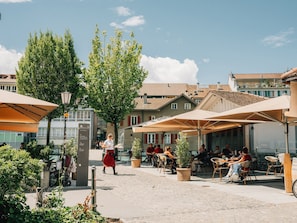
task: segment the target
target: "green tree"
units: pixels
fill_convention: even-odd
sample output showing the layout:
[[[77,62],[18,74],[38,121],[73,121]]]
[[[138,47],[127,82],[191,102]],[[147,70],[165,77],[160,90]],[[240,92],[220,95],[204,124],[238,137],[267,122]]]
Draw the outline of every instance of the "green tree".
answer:
[[[135,41],[133,32],[130,35],[130,39],[126,40],[123,40],[123,33],[117,29],[115,32],[115,36],[110,38],[110,42],[105,45],[106,33],[104,32],[100,33],[98,26],[96,25],[95,36],[92,42],[92,51],[89,56],[89,66],[84,73],[84,80],[86,84],[86,89],[88,93],[88,102],[90,106],[94,108],[96,113],[107,122],[112,123],[114,127],[115,143],[118,143],[118,131],[119,123],[135,108],[135,104],[134,100],[138,95],[137,91],[142,87],[142,84],[148,73],[139,64],[141,57],[142,46]]]
[[[18,68],[16,72],[17,78],[17,88],[19,93],[31,96],[43,100],[62,105],[61,96],[61,92],[67,91],[73,94],[69,107],[73,107],[77,98],[78,98],[83,94],[79,85],[82,63],[77,57],[74,48],[72,37],[69,31],[65,32],[64,37],[60,37],[52,34],[52,32],[48,31],[44,33],[40,32],[39,35],[36,33],[30,35],[24,55],[20,60],[18,64]],[[48,123],[47,140],[47,146],[50,141],[50,134],[51,120],[62,115],[64,111],[63,106],[60,106],[47,116]]]

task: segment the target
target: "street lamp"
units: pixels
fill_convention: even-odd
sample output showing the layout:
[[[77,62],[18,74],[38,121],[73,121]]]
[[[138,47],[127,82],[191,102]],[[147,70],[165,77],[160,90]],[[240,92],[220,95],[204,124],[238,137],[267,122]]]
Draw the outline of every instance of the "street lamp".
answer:
[[[67,106],[70,102],[71,98],[71,93],[66,91],[64,92],[62,92],[61,95],[62,103],[64,106],[63,111],[64,109],[64,139],[63,143],[64,143],[63,149],[64,149],[63,153],[64,153],[63,155],[65,155],[65,151],[66,147],[65,143],[66,141],[66,122],[69,115],[67,111],[66,113],[66,104]]]

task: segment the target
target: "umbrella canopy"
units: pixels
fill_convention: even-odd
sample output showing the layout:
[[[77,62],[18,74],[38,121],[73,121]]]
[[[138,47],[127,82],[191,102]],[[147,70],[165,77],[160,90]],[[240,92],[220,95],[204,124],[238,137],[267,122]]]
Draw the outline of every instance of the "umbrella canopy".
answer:
[[[184,113],[162,120],[150,123],[141,127],[132,128],[134,132],[149,132],[182,131],[191,131],[191,133],[195,132],[198,136],[198,143],[202,143],[201,140],[202,139],[201,134],[207,134],[207,133],[219,131],[227,129],[239,127],[243,124],[252,122],[251,121],[239,120],[219,120],[221,119],[213,120],[208,119],[213,116],[220,114],[215,112],[198,109],[188,112]],[[252,123],[258,122],[257,121],[253,121]]]
[[[59,105],[48,102],[19,94],[12,92],[0,90],[0,130],[14,131],[31,132],[38,132],[38,125],[39,121],[52,111],[58,107]]]
[[[234,109],[224,112],[210,118],[219,119],[225,119],[227,120],[232,119],[253,120],[257,120],[277,122],[282,123],[284,127],[284,134],[285,138],[286,150],[284,165],[285,179],[285,187],[287,192],[290,192],[292,183],[291,174],[291,162],[289,153],[288,134],[288,129],[289,121],[285,115],[285,111],[287,111],[290,107],[290,96],[285,95],[278,97],[269,99],[238,108]]]
[[[164,119],[159,121],[151,122],[147,124],[142,125],[142,127],[137,127],[133,128],[133,132],[147,132],[152,131],[156,132],[161,131],[181,131],[190,130],[201,131],[202,133],[206,133],[218,131],[232,128],[239,127],[243,124],[252,122],[248,121],[231,119],[233,120],[215,119],[211,119],[209,118],[220,114],[215,112],[198,109],[188,112],[184,113]],[[257,122],[259,121],[255,121],[253,123]]]
[[[224,120],[234,119],[239,120],[247,120],[270,121],[283,123],[286,122],[283,111],[289,109],[290,105],[290,96],[285,95],[278,97],[269,99],[259,102],[251,104],[230,110],[221,113],[209,118],[215,120],[219,119]]]

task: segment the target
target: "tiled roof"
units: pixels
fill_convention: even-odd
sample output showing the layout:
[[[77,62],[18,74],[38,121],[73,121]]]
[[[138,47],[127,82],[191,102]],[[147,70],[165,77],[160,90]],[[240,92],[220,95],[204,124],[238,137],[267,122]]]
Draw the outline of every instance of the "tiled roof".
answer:
[[[219,96],[236,104],[240,106],[242,106],[258,102],[265,100],[266,98],[259,96],[242,92],[221,91],[220,91],[211,91],[211,93],[212,93]]]
[[[184,94],[191,98],[204,98],[210,90],[217,90],[217,88],[228,91],[230,89],[229,85],[225,84],[219,84],[221,85],[213,84],[215,85],[210,85],[207,87],[197,87],[199,86],[194,84],[178,83],[144,83],[142,87],[139,91],[138,94],[142,97],[145,93],[149,96],[175,96],[179,95]]]
[[[147,98],[147,103],[144,103],[144,99],[145,98],[139,97],[135,99],[136,105],[135,111],[136,110],[155,110],[159,109],[164,106],[164,105],[169,103],[171,101],[176,99],[176,97],[172,98]]]
[[[173,102],[182,97],[184,97],[194,104],[195,104],[192,100],[185,95],[183,94],[181,94],[181,95],[173,97],[163,98],[148,98],[146,99],[146,103],[144,103],[145,99],[143,97],[139,97],[135,99],[135,101],[137,104],[135,110],[156,110],[161,108],[172,102]]]
[[[174,96],[179,95],[186,92],[190,88],[188,84],[182,83],[144,83],[142,87],[139,91],[138,94],[141,96],[145,94],[145,93],[150,96],[159,96],[161,95],[166,96]],[[190,85],[192,89],[193,88],[197,87],[197,85]]]

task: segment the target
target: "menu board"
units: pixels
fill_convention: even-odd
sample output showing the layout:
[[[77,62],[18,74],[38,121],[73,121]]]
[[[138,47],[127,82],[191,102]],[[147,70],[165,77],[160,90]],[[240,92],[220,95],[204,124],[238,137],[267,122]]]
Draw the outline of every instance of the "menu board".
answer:
[[[79,186],[87,186],[88,184],[88,176],[89,156],[89,135],[90,125],[88,124],[79,124],[78,137],[78,148],[77,167],[77,180],[76,185]]]

